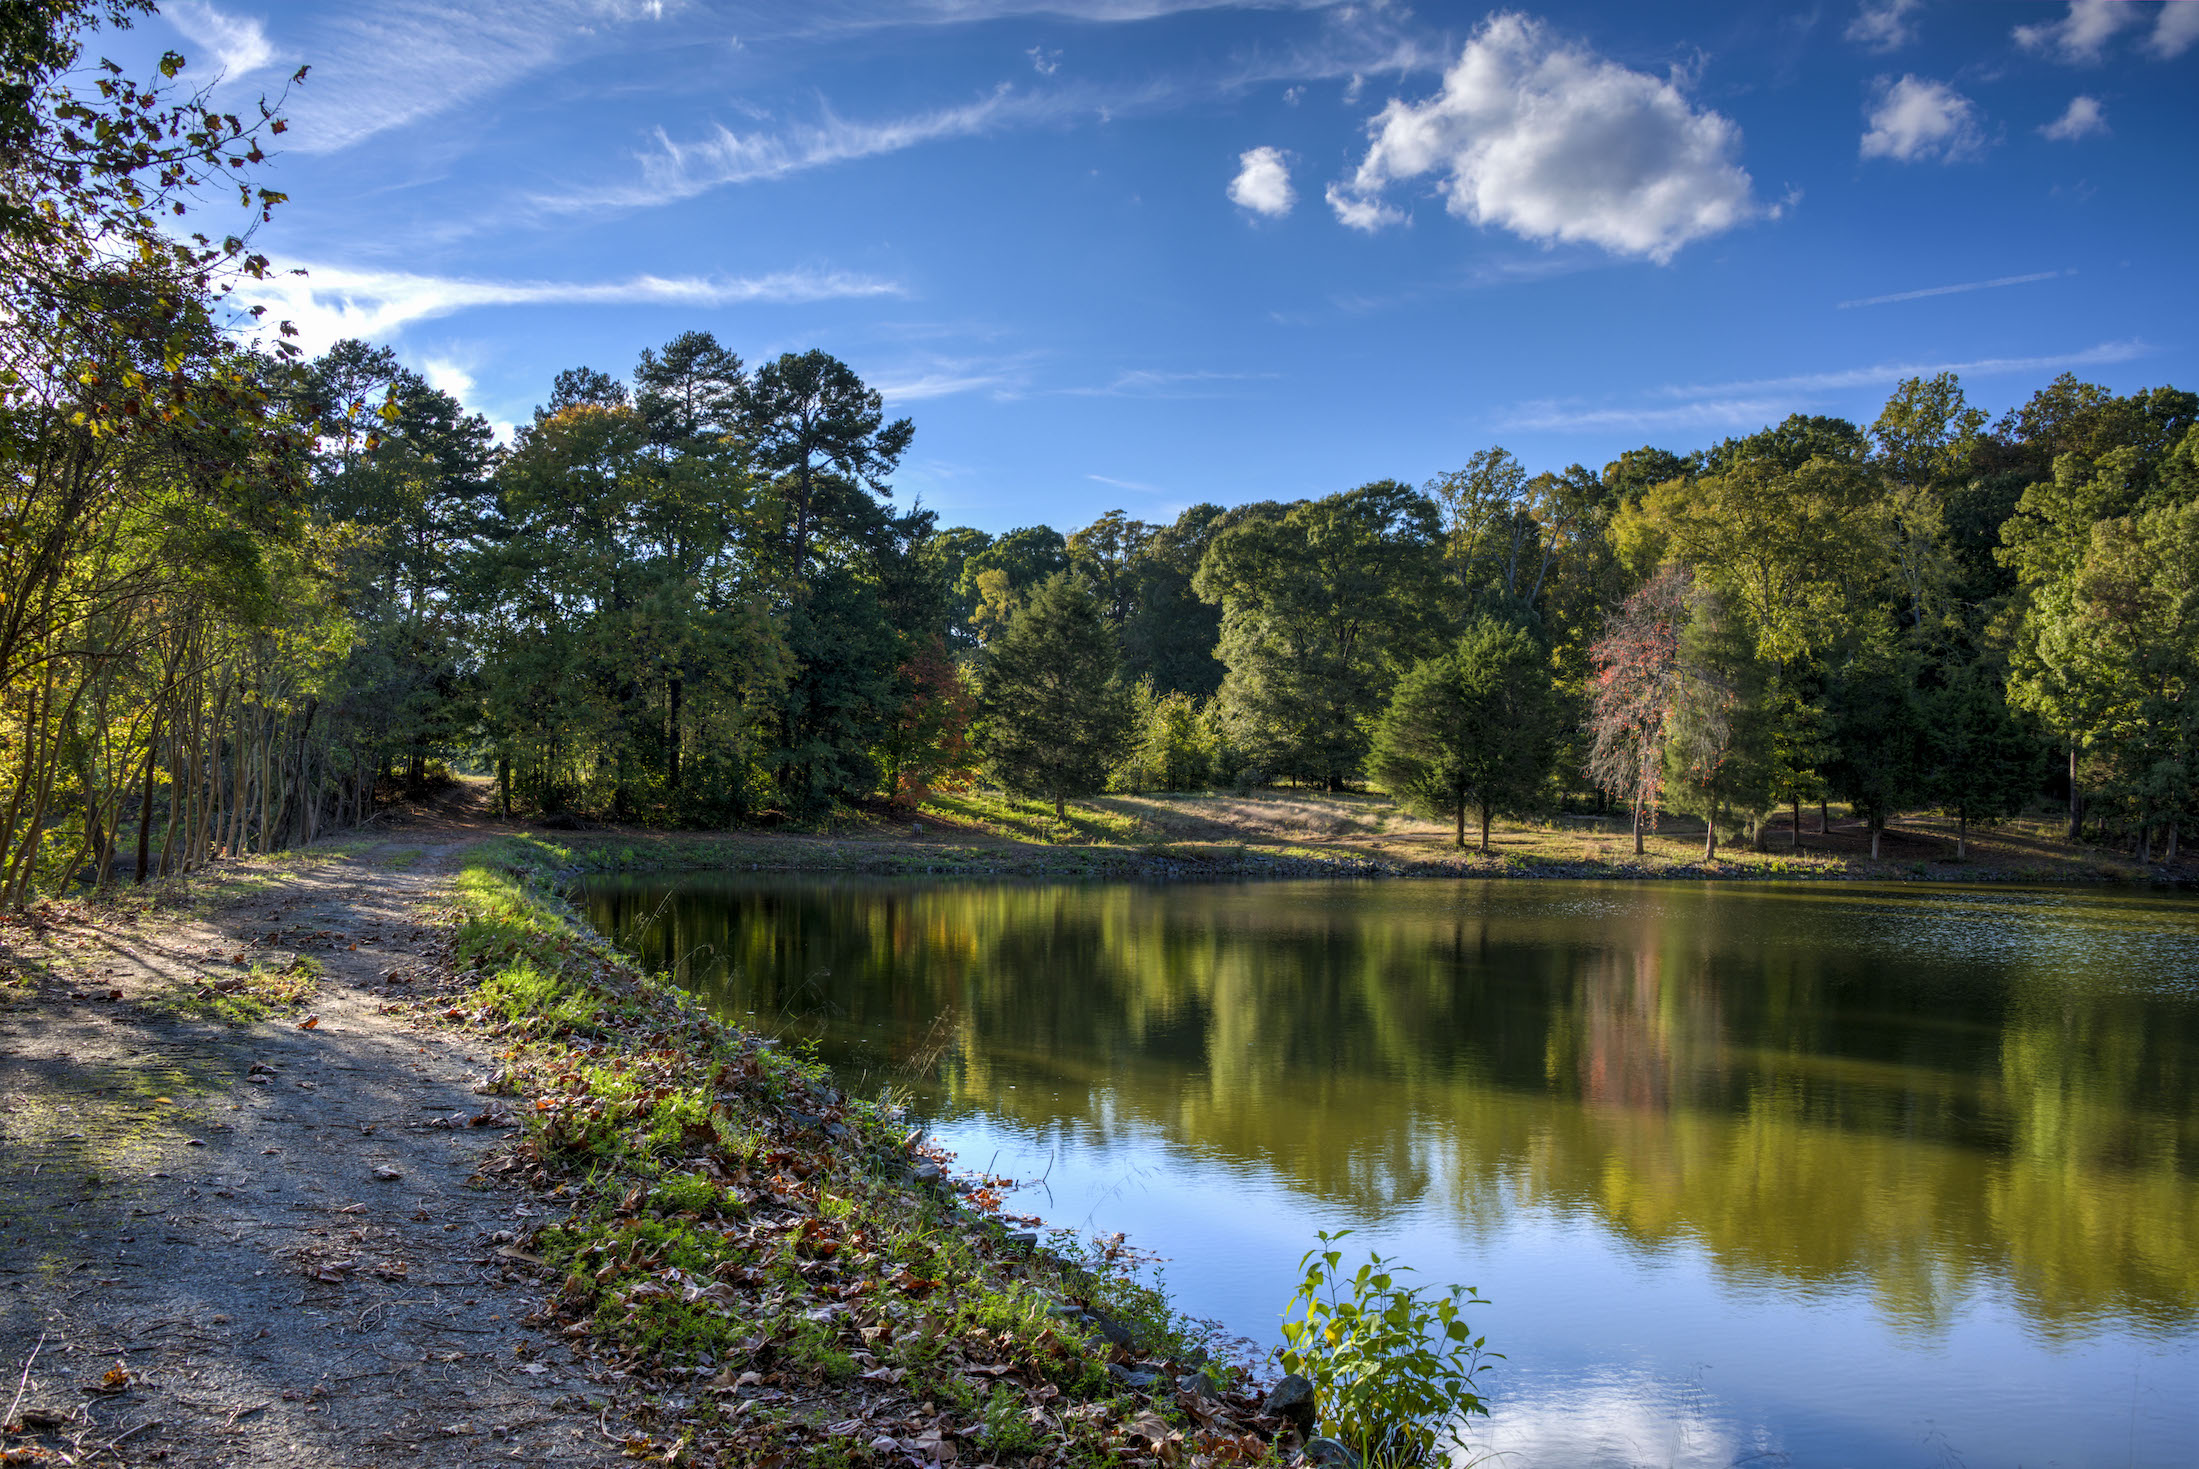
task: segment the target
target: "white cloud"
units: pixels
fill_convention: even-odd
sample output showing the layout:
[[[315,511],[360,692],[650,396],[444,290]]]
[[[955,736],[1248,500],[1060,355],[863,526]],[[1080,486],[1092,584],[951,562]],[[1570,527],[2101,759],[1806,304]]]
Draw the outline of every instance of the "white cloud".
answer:
[[[1106,385],[1068,388],[1059,391],[1071,396],[1165,399],[1209,398],[1228,395],[1228,390],[1217,389],[1215,385],[1245,382],[1275,376],[1271,373],[1250,373],[1207,370],[1175,371],[1156,369],[1132,369],[1121,372]]]
[[[204,0],[170,0],[164,14],[189,41],[213,50],[216,68],[231,81],[267,66],[275,57],[275,50],[266,35],[263,22],[255,17],[230,16]]]
[[[1947,85],[1906,74],[1897,81],[1877,83],[1877,101],[1868,114],[1869,130],[1863,135],[1860,149],[1862,158],[1884,157],[1904,162],[1931,161],[1953,162],[1980,153],[1986,145],[1975,103]]]
[[[1228,186],[1227,197],[1238,206],[1267,217],[1278,218],[1288,215],[1296,203],[1296,194],[1290,179],[1289,164],[1285,154],[1273,147],[1260,146],[1240,154],[1240,169]]]
[[[2128,22],[2136,18],[2138,7],[2125,0],[2070,0],[2067,13],[2060,21],[2019,26],[2012,33],[2019,46],[2069,64],[2087,64],[2099,62],[2106,42]]]
[[[2199,0],[2168,0],[2159,11],[2153,31],[2147,42],[2148,48],[2161,59],[2173,59],[2181,55],[2199,40]]]
[[[2073,98],[2064,113],[2056,120],[2037,129],[2043,136],[2056,141],[2075,141],[2086,137],[2109,132],[2101,103],[2089,95],[2080,95]]]
[[[1753,199],[1750,176],[1734,161],[1741,135],[1730,119],[1692,106],[1676,82],[1632,70],[1556,39],[1542,23],[1514,12],[1490,17],[1467,43],[1436,96],[1417,104],[1394,99],[1368,124],[1373,144],[1348,184],[1330,188],[1329,201],[1344,224],[1370,229],[1400,217],[1379,198],[1389,183],[1434,174],[1451,213],[1541,242],[1587,242],[1617,254],[1668,261],[1684,244],[1725,231],[1763,212]]]
[[[1305,92],[1304,85],[1294,85],[1284,89],[1282,97],[1285,104],[1294,107],[1300,104]]]
[[[2065,370],[2118,363],[2144,356],[2152,349],[2140,341],[2107,342],[2074,353],[2046,356],[1989,358],[1957,362],[1889,362],[1851,369],[1775,378],[1707,384],[1671,385],[1652,391],[1649,403],[1593,407],[1570,401],[1546,400],[1521,404],[1495,425],[1502,429],[1559,431],[1600,430],[1646,431],[1752,427],[1778,422],[1790,413],[1828,407],[1828,396],[1865,388],[1888,388],[1907,378],[1950,372],[1966,377],[2016,375],[2036,377]]]
[[[1325,198],[1339,221],[1349,227],[1371,232],[1405,220],[1403,212],[1375,197],[1360,197],[1333,183],[1325,188]]]
[[[2072,270],[2039,272],[1978,281],[1925,288],[1839,302],[1837,308],[1842,310],[1886,304],[2039,282],[2076,274]]]
[[[1915,32],[1909,16],[1921,5],[1921,0],[1867,0],[1845,30],[1846,38],[1876,51],[1889,52],[1901,48],[1914,39]]]
[[[1118,489],[1137,494],[1159,495],[1169,493],[1165,489],[1142,482],[1122,479],[1094,473],[1087,473],[1087,479]]]
[[[475,389],[476,381],[472,373],[459,363],[445,358],[428,358],[421,363],[421,370],[430,387],[447,394],[462,404],[467,401]]]
[[[1030,60],[1035,71],[1041,76],[1052,76],[1059,68],[1062,52],[1057,49],[1050,52],[1041,46],[1033,46],[1024,53]]]
[[[265,305],[264,330],[285,319],[298,327],[297,345],[315,354],[344,337],[386,340],[413,323],[479,307],[666,304],[711,307],[756,303],[800,303],[829,299],[902,294],[896,283],[835,272],[786,271],[750,278],[670,278],[645,275],[615,282],[496,281],[317,266],[306,275],[280,274],[239,287],[242,305]]]
[[[309,82],[292,96],[285,110],[292,122],[291,145],[307,152],[335,151],[494,93],[583,49],[603,49],[616,43],[609,27],[656,21],[678,6],[659,0],[472,0],[461,7],[446,0],[378,0],[375,4],[331,8],[330,20],[299,38],[299,49],[314,66]]]
[[[1050,118],[1077,104],[1062,96],[1039,97],[1016,93],[1005,84],[975,102],[878,123],[845,120],[827,108],[819,123],[798,125],[781,132],[735,132],[721,124],[699,139],[681,143],[659,129],[656,150],[641,156],[642,176],[638,183],[536,198],[537,204],[556,209],[641,206],[691,197],[720,186],[775,179],[817,167],[896,152],[930,142],[985,133],[1014,121]]]

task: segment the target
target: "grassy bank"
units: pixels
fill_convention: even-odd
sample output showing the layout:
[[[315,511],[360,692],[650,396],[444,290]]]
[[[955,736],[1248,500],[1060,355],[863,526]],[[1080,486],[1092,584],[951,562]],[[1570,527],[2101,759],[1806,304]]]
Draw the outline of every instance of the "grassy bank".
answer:
[[[415,1003],[445,1023],[484,1031],[496,1048],[495,1090],[523,1099],[524,1139],[493,1168],[552,1195],[566,1211],[560,1221],[506,1247],[506,1256],[540,1271],[553,1290],[543,1322],[590,1346],[620,1382],[644,1389],[633,1450],[685,1463],[851,1465],[977,1458],[998,1463],[1246,1462],[1271,1456],[1277,1422],[1261,1417],[1244,1371],[1210,1360],[1202,1330],[1102,1254],[1012,1229],[985,1187],[954,1187],[889,1099],[844,1096],[817,1065],[711,1017],[677,988],[638,971],[555,896],[554,878],[576,861],[571,849],[505,836],[478,845],[461,871],[446,991]]]
[[[1281,792],[1103,796],[1070,803],[1058,822],[1049,803],[1018,801],[990,791],[938,796],[917,812],[844,814],[824,830],[685,834],[605,828],[562,835],[573,871],[757,870],[1155,880],[1311,876],[1439,876],[1813,880],[1817,879],[2079,882],[2191,881],[2199,866],[2140,865],[2125,854],[2063,841],[2058,815],[2041,814],[1971,829],[1963,851],[1950,818],[1912,812],[1886,830],[1876,859],[1861,822],[1806,810],[1799,842],[1785,813],[1766,827],[1762,848],[1728,841],[1706,862],[1700,822],[1668,817],[1636,853],[1623,817],[1562,816],[1541,823],[1499,822],[1490,853],[1455,847],[1449,826],[1420,819],[1380,794]]]

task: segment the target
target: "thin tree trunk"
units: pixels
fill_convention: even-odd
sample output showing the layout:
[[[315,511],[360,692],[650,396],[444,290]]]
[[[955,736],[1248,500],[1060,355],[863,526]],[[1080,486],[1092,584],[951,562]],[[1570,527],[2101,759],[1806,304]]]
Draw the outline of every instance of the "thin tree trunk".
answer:
[[[1820,834],[1824,835],[1829,833],[1829,806],[1825,799],[1821,797],[1820,804]]]
[[[1632,829],[1634,852],[1637,857],[1644,854],[1644,833],[1643,804],[1638,796],[1633,804],[1632,815]]]
[[[1966,809],[1958,807],[1958,826],[1957,861],[1967,861],[1966,819]]]
[[[1465,846],[1466,802],[1464,791],[1455,792],[1454,808],[1455,824],[1454,840],[1456,848],[1463,850]]]
[[[1717,803],[1713,801],[1706,816],[1706,838],[1703,856],[1705,861],[1713,860],[1716,854],[1717,842]]]
[[[1058,822],[1065,822],[1065,797],[1058,792],[1054,799],[1055,815]]]
[[[1491,807],[1486,801],[1479,804],[1480,824],[1480,851],[1485,854],[1491,851],[1490,837],[1491,819]]]
[[[2165,864],[2172,865],[2177,863],[2179,855],[2179,822],[2173,818],[2167,824],[2165,849],[2163,860]]]
[[[154,790],[154,775],[159,744],[160,719],[156,710],[145,756],[137,840],[135,881],[139,885],[146,884],[150,874],[150,839]]]
[[[1876,816],[1866,818],[1870,836],[1870,855],[1873,860],[1878,860],[1880,856],[1881,824]]]
[[[2070,842],[2078,842],[2081,838],[2082,803],[2078,783],[2078,747],[2072,739],[2067,752],[2069,795],[2067,837]]]

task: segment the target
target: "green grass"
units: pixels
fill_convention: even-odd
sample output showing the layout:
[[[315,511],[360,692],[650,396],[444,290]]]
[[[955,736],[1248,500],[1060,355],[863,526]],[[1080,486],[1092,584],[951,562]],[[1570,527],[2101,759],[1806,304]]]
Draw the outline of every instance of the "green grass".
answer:
[[[297,1012],[316,992],[325,967],[317,960],[301,954],[279,961],[255,961],[247,973],[190,987],[179,986],[148,999],[146,1008],[157,1013],[241,1025],[261,1022]]]

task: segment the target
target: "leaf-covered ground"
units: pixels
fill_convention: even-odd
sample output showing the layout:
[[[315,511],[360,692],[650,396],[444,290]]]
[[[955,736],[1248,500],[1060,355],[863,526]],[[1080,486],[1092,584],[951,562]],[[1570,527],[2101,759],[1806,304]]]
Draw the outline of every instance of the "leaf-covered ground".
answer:
[[[819,1069],[709,1016],[679,991],[637,973],[551,894],[554,875],[571,854],[527,839],[486,843],[461,878],[444,993],[419,1001],[421,1011],[486,1034],[498,1048],[498,1088],[522,1100],[527,1137],[497,1165],[560,1201],[566,1216],[523,1241],[552,1292],[538,1319],[567,1340],[586,1343],[637,1386],[632,1451],[689,1463],[846,1465],[972,1461],[1003,1464],[1240,1463],[1271,1458],[1280,1422],[1263,1416],[1245,1370],[1217,1359],[1200,1331],[1105,1255],[1011,1228],[986,1187],[956,1184],[888,1101],[844,1096]]]
[[[692,1465],[1227,1464],[1284,1458],[1245,1374],[1102,1250],[1025,1233],[979,1181],[956,1182],[887,1101],[843,1096],[816,1067],[712,1018],[624,961],[555,898],[553,876],[571,855],[525,839],[428,828],[224,868],[171,901],[51,906],[0,927],[0,1458],[8,1464],[332,1465],[661,1462]]]

